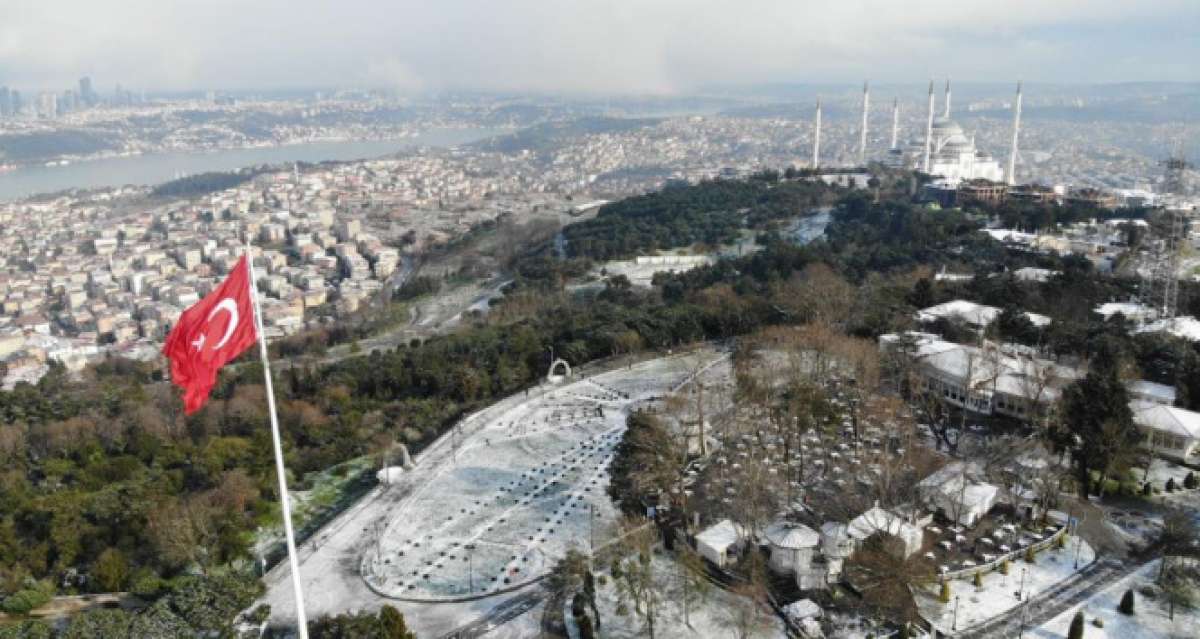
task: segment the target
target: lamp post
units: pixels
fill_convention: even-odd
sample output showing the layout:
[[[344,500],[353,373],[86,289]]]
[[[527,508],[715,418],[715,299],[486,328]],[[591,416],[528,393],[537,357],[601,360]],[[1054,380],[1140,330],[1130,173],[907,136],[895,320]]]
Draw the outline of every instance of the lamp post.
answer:
[[[1016,597],[1019,601],[1023,599],[1023,591],[1027,569],[1022,567],[1022,571],[1020,585]]]
[[[952,627],[952,631],[957,631],[957,615],[959,607],[960,596],[956,594],[955,599],[955,606],[953,616]]]

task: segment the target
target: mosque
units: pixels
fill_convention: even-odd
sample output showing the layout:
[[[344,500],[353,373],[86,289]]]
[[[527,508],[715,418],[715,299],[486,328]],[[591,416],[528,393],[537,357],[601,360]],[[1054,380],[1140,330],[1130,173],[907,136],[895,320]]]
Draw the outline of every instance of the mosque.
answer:
[[[980,179],[1001,183],[1005,178],[1005,172],[999,161],[975,147],[974,136],[967,137],[960,125],[950,118],[951,97],[950,86],[948,81],[945,92],[945,107],[942,115],[931,119],[927,134],[929,159],[925,160],[926,140],[914,140],[905,146],[894,145],[887,153],[887,164],[897,168],[922,168],[927,160],[928,166],[924,171],[946,183],[956,185],[961,182]],[[931,89],[930,96],[930,110],[932,114],[934,97]]]

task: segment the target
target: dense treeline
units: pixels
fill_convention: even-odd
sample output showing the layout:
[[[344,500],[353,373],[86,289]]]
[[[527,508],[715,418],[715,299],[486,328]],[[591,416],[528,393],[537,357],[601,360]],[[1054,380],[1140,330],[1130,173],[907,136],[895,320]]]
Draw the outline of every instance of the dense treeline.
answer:
[[[66,155],[84,155],[116,149],[117,145],[113,139],[93,132],[78,130],[62,130],[58,131],[32,132],[0,136],[0,161],[9,162],[37,162],[56,158]]]
[[[603,206],[594,219],[572,225],[563,230],[569,256],[604,260],[630,257],[637,254],[698,244],[713,246],[736,241],[742,228],[757,228],[769,221],[784,217],[794,217],[812,208],[830,203],[836,198],[836,190],[818,181],[784,181],[752,179],[707,181],[691,186],[669,187],[657,192],[625,199]]]
[[[244,169],[236,171],[220,172],[207,172],[183,177],[160,184],[153,188],[151,194],[155,196],[166,197],[192,197],[236,187],[252,179],[266,169]]]

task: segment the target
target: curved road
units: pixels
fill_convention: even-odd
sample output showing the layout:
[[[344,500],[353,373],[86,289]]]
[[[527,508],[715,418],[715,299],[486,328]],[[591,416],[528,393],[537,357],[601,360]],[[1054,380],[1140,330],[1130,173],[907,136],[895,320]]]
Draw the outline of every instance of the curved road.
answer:
[[[1026,603],[984,623],[951,635],[966,639],[1000,638],[1017,637],[1022,634],[1022,630],[1035,628],[1049,621],[1066,610],[1090,598],[1109,585],[1140,569],[1144,564],[1130,565],[1112,559],[1095,561],[1074,577],[1028,599]]]

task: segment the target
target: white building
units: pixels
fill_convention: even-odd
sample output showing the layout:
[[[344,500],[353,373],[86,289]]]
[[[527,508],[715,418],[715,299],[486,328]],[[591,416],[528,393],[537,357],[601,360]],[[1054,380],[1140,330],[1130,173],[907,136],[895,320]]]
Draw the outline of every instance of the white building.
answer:
[[[1200,413],[1172,406],[1149,402],[1132,402],[1131,407],[1135,424],[1144,435],[1146,447],[1155,454],[1176,460],[1194,463],[1200,462]]]
[[[921,322],[932,322],[940,319],[944,319],[962,322],[977,330],[982,330],[998,318],[1002,309],[965,300],[954,300],[916,311],[916,319]],[[1026,316],[1033,325],[1039,328],[1045,327],[1051,323],[1051,318],[1036,313],[1026,312]]]
[[[723,568],[735,563],[744,538],[744,532],[741,526],[728,519],[725,519],[696,535],[696,544],[699,554],[717,566]]]
[[[952,185],[968,180],[983,179],[995,182],[1004,182],[1004,172],[998,160],[976,148],[973,135],[968,137],[960,125],[946,115],[933,119],[930,149],[930,161],[928,173]],[[897,166],[921,169],[924,159],[926,140],[922,137],[910,142],[905,148],[893,150],[889,157],[890,163]]]
[[[852,520],[847,527],[847,535],[854,540],[856,546],[877,533],[881,533],[897,539],[902,545],[906,557],[919,551],[923,543],[923,528],[895,514],[876,506]]]
[[[1000,414],[1024,420],[1032,416],[1035,405],[1050,405],[1060,397],[1062,389],[1080,376],[1077,370],[988,342],[982,348],[954,343],[926,333],[908,333],[904,335],[885,335],[881,337],[881,348],[909,348],[917,366],[922,391],[939,396],[942,401],[979,414]]]
[[[932,509],[940,512],[948,519],[962,526],[972,527],[985,516],[997,502],[1000,495],[1000,488],[988,482],[976,481],[974,477],[980,474],[962,462],[953,462],[918,483],[917,488],[922,500]]]
[[[764,536],[770,550],[769,566],[774,571],[781,574],[791,573],[800,568],[807,568],[812,562],[814,549],[821,543],[817,532],[804,524],[782,520],[769,525],[764,532]]]

